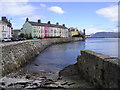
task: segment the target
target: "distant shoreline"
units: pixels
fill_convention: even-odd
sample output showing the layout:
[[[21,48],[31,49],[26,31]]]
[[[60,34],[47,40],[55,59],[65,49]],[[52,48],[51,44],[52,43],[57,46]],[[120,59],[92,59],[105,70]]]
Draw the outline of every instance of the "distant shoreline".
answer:
[[[120,38],[120,37],[85,37],[88,38]]]

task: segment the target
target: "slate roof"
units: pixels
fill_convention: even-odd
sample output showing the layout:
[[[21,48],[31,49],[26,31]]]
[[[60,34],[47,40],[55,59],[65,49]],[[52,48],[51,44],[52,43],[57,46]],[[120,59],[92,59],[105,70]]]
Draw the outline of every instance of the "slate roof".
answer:
[[[0,20],[0,22],[5,23],[6,23],[8,27],[12,27],[12,23],[5,18],[7,17],[4,17],[4,20]]]
[[[53,27],[60,28],[67,29],[67,27],[60,25],[52,24],[44,23],[40,23],[36,22],[28,21],[32,26],[44,26]]]

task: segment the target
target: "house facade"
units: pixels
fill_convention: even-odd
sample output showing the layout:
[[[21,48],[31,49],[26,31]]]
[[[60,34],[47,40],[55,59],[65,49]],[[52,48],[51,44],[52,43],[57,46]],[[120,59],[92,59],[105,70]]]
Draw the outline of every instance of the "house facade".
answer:
[[[12,30],[12,36],[15,37],[19,37],[19,35],[21,31],[21,29],[16,29]]]
[[[69,31],[72,37],[75,36],[79,35],[79,32],[77,28],[75,28],[71,27],[70,29],[69,27]]]
[[[0,21],[0,38],[8,38],[12,37],[12,23],[11,25],[10,21],[8,21],[6,17],[2,17],[2,19]]]
[[[29,19],[27,18],[22,28],[21,33],[28,34],[28,35],[31,34],[33,38],[34,37],[59,37],[57,36],[62,37],[68,37],[68,34],[69,32],[67,27],[65,27],[65,24],[61,25],[57,24],[59,23],[53,24],[51,24],[49,20],[48,23],[41,23],[41,20],[39,20],[36,22],[29,21]]]

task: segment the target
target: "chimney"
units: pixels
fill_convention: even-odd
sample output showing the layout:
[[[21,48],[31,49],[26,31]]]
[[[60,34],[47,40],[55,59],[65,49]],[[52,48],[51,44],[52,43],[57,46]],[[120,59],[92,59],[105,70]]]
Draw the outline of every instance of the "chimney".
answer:
[[[83,33],[85,36],[85,29],[83,29]]]
[[[58,21],[56,24],[57,25],[59,25]]]
[[[62,25],[65,27],[65,24]]]
[[[42,20],[38,19],[38,23],[41,23],[41,21]]]
[[[50,21],[48,21],[48,24],[50,24]]]
[[[29,18],[26,18],[26,22],[30,21],[29,20]]]
[[[7,18],[6,17],[2,17],[2,21],[7,22]]]

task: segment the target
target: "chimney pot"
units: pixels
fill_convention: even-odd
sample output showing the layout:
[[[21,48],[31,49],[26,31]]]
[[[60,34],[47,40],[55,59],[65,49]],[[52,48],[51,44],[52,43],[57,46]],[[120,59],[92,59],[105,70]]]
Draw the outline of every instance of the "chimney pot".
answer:
[[[48,24],[50,24],[50,21],[48,21]]]
[[[26,22],[30,21],[29,20],[29,18],[26,18]]]
[[[38,23],[41,23],[41,21],[42,20],[38,19]]]
[[[59,25],[58,21],[56,24],[57,25]]]
[[[62,25],[65,27],[65,24]]]
[[[6,17],[2,17],[2,21],[7,22],[7,18]]]

